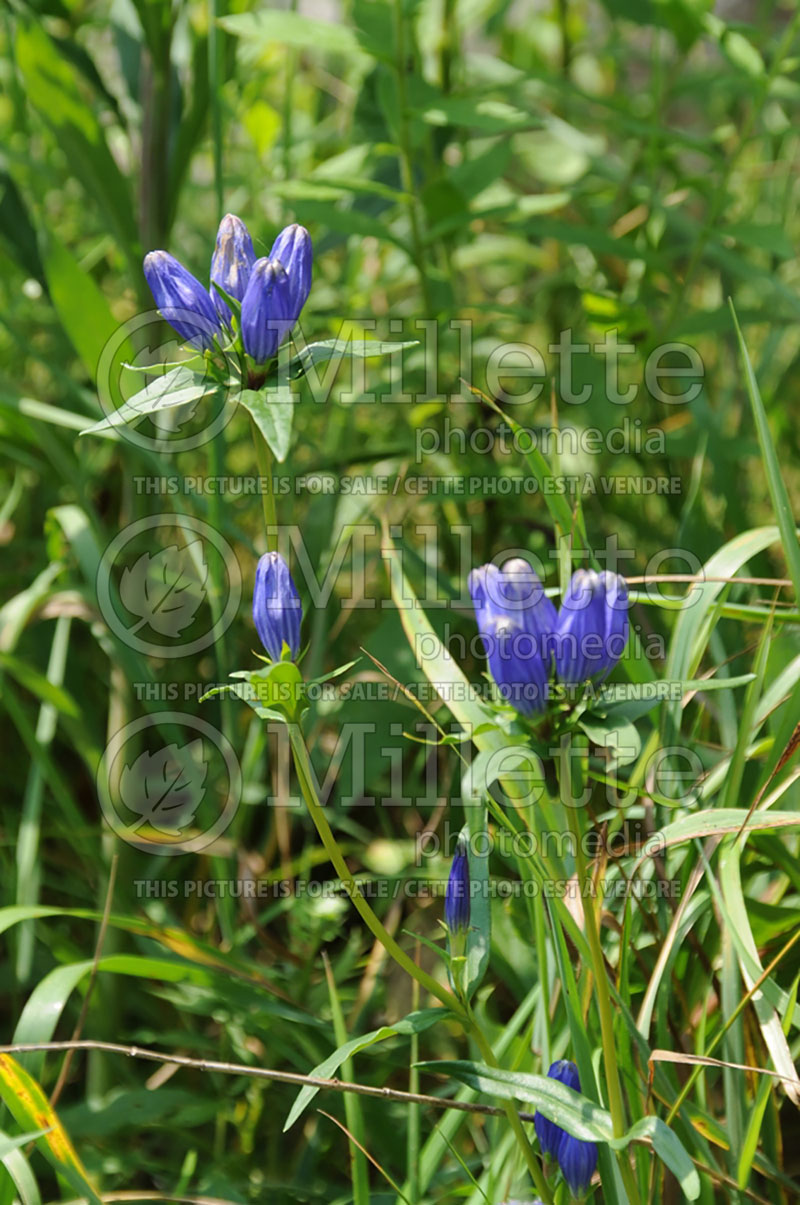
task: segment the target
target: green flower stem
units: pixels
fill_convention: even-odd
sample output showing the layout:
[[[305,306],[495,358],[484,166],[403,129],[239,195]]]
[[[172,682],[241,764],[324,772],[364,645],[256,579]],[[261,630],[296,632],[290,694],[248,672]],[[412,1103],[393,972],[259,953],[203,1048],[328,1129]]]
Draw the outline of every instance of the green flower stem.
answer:
[[[294,764],[300,786],[312,820],[328,856],[356,909],[374,936],[401,967],[423,988],[438,999],[457,1016],[467,1033],[473,1037],[486,1063],[494,1068],[499,1065],[490,1044],[470,1012],[452,992],[440,984],[412,960],[389,933],[360,892],[356,881],[345,861],[315,790],[308,751],[299,725],[293,722],[289,727]],[[538,1193],[545,1205],[552,1205],[552,1196],[513,1102],[504,1099],[501,1104],[517,1140]]]
[[[611,997],[591,889],[591,876],[582,845],[582,825],[578,810],[574,805],[572,793],[571,741],[565,740],[562,744],[559,757],[559,778],[564,806],[573,840],[576,870],[584,905],[585,931],[591,954],[594,974],[595,994],[600,1021],[604,1062],[610,1110],[615,1137],[621,1137],[626,1131],[626,1120],[616,1053]],[[620,1152],[618,1161],[627,1192],[633,1205],[639,1205],[638,1188],[629,1162],[624,1152]]]
[[[314,788],[309,756],[301,730],[297,724],[290,724],[289,729],[294,763],[301,789],[312,820],[331,862],[358,912],[374,936],[402,968],[428,992],[436,997],[464,1023],[468,1022],[467,1012],[451,991],[439,983],[411,959],[393,938],[366,901],[342,854]]]
[[[264,485],[261,495],[267,550],[271,550],[273,544],[277,544],[277,518],[274,495],[272,489],[272,471],[274,463],[274,457],[255,421],[251,415],[251,421],[259,475]]]

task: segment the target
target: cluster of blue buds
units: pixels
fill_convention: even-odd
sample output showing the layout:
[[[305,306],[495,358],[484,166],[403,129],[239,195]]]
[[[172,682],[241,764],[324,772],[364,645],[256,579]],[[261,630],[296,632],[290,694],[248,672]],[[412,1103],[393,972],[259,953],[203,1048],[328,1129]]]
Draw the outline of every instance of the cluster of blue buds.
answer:
[[[578,1139],[537,1111],[534,1123],[541,1150],[545,1156],[556,1159],[570,1191],[574,1197],[582,1197],[586,1193],[597,1165],[597,1145],[589,1141]],[[578,1070],[574,1062],[567,1060],[558,1060],[549,1067],[548,1076],[577,1092],[581,1090]]]
[[[240,332],[244,349],[259,365],[274,358],[280,343],[296,322],[311,290],[312,248],[310,236],[305,228],[296,224],[287,227],[278,235],[268,257],[256,258],[250,234],[242,220],[230,213],[221,221],[211,262],[210,292],[176,259],[164,250],[151,251],[144,259],[144,273],[159,311],[185,342],[197,349],[211,349],[215,339],[232,328],[233,318],[230,307],[215,285],[241,304]]]
[[[508,560],[501,569],[490,563],[470,572],[469,587],[489,668],[503,698],[524,715],[543,710],[547,696],[547,686],[554,668],[559,682],[573,687],[592,679],[603,679],[619,660],[627,642],[629,629],[627,588],[623,578],[613,572],[575,571],[558,612],[546,594],[539,578],[522,558]]]
[[[272,551],[262,556],[257,565],[253,598],[253,618],[261,642],[273,661],[280,661],[287,651],[291,660],[296,660],[300,650],[300,631],[302,616],[301,600],[286,562],[279,553]]]
[[[449,875],[445,896],[445,922],[452,936],[465,934],[469,928],[470,918],[470,882],[467,846],[463,836],[459,836]]]

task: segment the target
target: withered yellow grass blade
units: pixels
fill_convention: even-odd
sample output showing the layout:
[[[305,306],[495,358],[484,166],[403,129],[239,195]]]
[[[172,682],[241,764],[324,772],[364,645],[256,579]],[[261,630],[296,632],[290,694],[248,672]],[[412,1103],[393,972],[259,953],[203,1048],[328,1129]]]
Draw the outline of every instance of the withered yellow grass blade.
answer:
[[[72,1188],[93,1205],[102,1205],[101,1199],[91,1183],[87,1173],[59,1119],[36,1080],[9,1054],[0,1054],[0,1096],[18,1124],[27,1130],[46,1131],[37,1140],[37,1146],[53,1166],[69,1183]]]

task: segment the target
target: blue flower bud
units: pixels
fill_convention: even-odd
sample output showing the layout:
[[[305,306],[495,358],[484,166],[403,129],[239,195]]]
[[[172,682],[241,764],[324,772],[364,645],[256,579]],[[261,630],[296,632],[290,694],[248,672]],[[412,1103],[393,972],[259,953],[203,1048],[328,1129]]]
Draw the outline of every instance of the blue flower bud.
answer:
[[[257,565],[253,598],[253,617],[260,640],[274,662],[282,658],[284,645],[287,646],[292,660],[296,660],[300,647],[300,628],[302,616],[301,602],[287,564],[280,554],[273,551],[262,556]]]
[[[558,629],[555,645],[556,668],[559,679],[566,684],[577,685],[597,675],[607,675],[620,658],[627,642],[629,629],[627,588],[623,578],[610,572],[579,570],[573,576],[563,599],[558,619]]]
[[[544,708],[551,657],[550,645],[557,620],[555,607],[545,594],[541,581],[524,560],[516,558],[505,563],[502,570],[490,564],[471,571],[469,585],[481,637],[492,675],[502,697],[524,715]]]
[[[544,1155],[551,1158],[557,1158],[560,1144],[565,1132],[561,1127],[537,1111],[535,1115],[534,1124],[540,1147]],[[564,1084],[576,1092],[580,1092],[580,1082],[577,1068],[573,1061],[565,1060],[558,1060],[551,1065],[547,1074],[548,1078],[552,1078]]]
[[[277,237],[270,252],[270,259],[280,261],[289,278],[289,311],[292,323],[296,321],[309,295],[311,283],[313,253],[311,239],[306,228],[296,224],[285,228]]]
[[[195,277],[173,256],[161,249],[146,254],[144,261],[144,274],[160,313],[185,342],[196,348],[211,348],[214,338],[220,331],[219,319],[214,305],[207,291]]]
[[[235,215],[227,214],[220,224],[211,263],[210,277],[212,284],[210,292],[219,316],[226,324],[230,324],[232,315],[229,307],[213,287],[216,283],[228,294],[242,302],[256,257],[250,234],[245,224]]]
[[[583,1197],[588,1188],[597,1165],[598,1157],[597,1145],[593,1142],[579,1139],[565,1132],[563,1133],[557,1156],[559,1165],[573,1197]]]
[[[445,894],[445,921],[451,934],[465,933],[469,927],[470,917],[470,879],[467,846],[463,837],[458,837]]]
[[[254,264],[242,303],[241,318],[241,331],[245,351],[259,364],[273,358],[280,342],[290,330],[294,320],[291,315],[289,277],[281,263],[276,260],[261,258]]]
[[[557,1159],[562,1172],[573,1196],[579,1197],[585,1194],[597,1165],[597,1145],[593,1142],[576,1138],[537,1111],[533,1120],[541,1150],[545,1156]],[[550,1065],[547,1078],[553,1078],[576,1092],[580,1092],[579,1074],[576,1065],[571,1060],[559,1060]]]

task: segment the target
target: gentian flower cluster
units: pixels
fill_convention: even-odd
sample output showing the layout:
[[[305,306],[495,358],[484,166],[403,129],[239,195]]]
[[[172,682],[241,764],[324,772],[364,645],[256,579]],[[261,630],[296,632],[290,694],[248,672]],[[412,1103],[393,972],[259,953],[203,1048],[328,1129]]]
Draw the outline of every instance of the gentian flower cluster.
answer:
[[[558,612],[545,594],[541,581],[524,559],[515,558],[506,562],[502,570],[490,563],[470,572],[469,587],[490,670],[504,700],[526,715],[542,710],[547,699],[547,686],[553,672],[561,683],[572,686],[605,677],[618,661],[626,645],[629,631],[627,588],[623,578],[610,572],[575,571]]]
[[[470,884],[468,854],[465,839],[460,836],[457,842],[445,894],[445,919],[448,929],[452,935],[464,934],[468,931],[470,920]]]
[[[210,268],[211,289],[207,290],[175,257],[162,250],[151,251],[144,259],[144,273],[160,313],[186,343],[199,350],[208,349],[233,326],[232,310],[215,285],[241,304],[240,332],[244,351],[261,365],[274,357],[280,343],[296,322],[311,290],[312,246],[308,230],[296,224],[287,227],[278,235],[268,257],[256,258],[250,234],[241,219],[229,213],[220,224]]]
[[[586,1193],[597,1165],[597,1145],[589,1141],[578,1139],[537,1111],[534,1123],[541,1150],[545,1156],[556,1159],[573,1197],[581,1197]],[[548,1076],[577,1092],[581,1090],[578,1070],[574,1062],[567,1060],[558,1060],[549,1067]]]
[[[301,601],[289,569],[283,557],[277,552],[272,551],[262,556],[257,564],[253,601],[253,618],[260,640],[272,660],[280,661],[286,649],[292,661],[296,660],[300,650],[300,629],[302,617]]]

